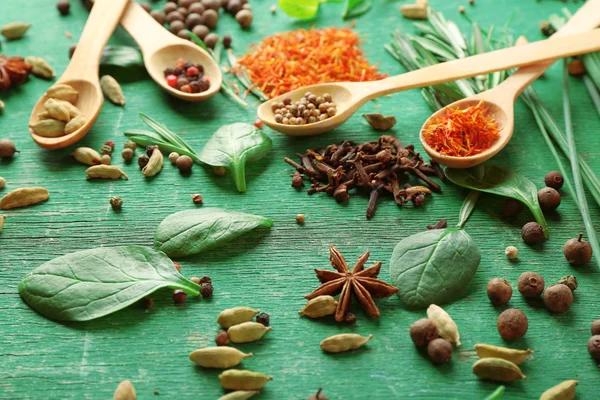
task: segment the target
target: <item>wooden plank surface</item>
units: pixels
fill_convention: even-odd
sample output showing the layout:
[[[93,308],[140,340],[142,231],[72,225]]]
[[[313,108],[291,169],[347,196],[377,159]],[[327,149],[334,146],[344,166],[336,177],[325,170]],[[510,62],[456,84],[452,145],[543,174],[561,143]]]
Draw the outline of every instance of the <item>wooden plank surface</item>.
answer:
[[[383,316],[374,322],[355,304],[358,323],[351,327],[328,320],[299,319],[297,312],[318,283],[312,268],[328,268],[328,244],[335,244],[350,262],[368,248],[373,261],[384,261],[381,278],[388,280],[389,259],[396,242],[443,218],[455,225],[465,191],[448,184],[421,209],[399,208],[387,197],[369,222],[364,217],[368,198],[355,194],[345,206],[324,195],[309,196],[290,187],[291,168],[281,160],[309,148],[349,139],[364,142],[378,136],[358,114],[336,131],[320,137],[295,140],[267,130],[274,143],[268,158],[248,165],[248,193],[238,194],[230,177],[218,178],[196,165],[190,177],[182,177],[170,164],[154,179],[143,178],[136,165],[124,165],[119,155],[126,128],[144,128],[137,114],[142,111],[171,127],[199,150],[220,125],[255,119],[254,106],[244,110],[221,95],[203,104],[186,104],[167,96],[151,81],[143,78],[123,85],[127,101],[125,109],[106,103],[92,132],[79,144],[99,148],[109,138],[117,143],[114,161],[129,174],[130,181],[86,182],[84,168],[69,157],[70,149],[49,152],[34,145],[26,129],[31,108],[50,83],[34,78],[20,88],[0,94],[7,107],[0,119],[0,136],[13,138],[21,152],[11,161],[0,161],[0,173],[8,182],[2,194],[20,186],[44,185],[51,193],[48,203],[29,208],[7,211],[8,218],[0,237],[0,399],[107,399],[122,379],[132,380],[140,398],[217,399],[223,392],[217,380],[218,371],[197,370],[187,358],[191,350],[212,344],[218,328],[215,321],[220,310],[244,304],[270,313],[273,329],[259,342],[238,347],[255,353],[242,367],[271,374],[274,379],[259,397],[265,399],[303,399],[322,386],[330,399],[399,398],[438,399],[483,399],[499,385],[480,380],[471,373],[475,342],[535,349],[534,358],[522,367],[529,379],[508,385],[506,399],[536,399],[546,389],[566,379],[578,379],[579,399],[598,399],[600,372],[586,351],[590,322],[600,317],[598,265],[574,269],[562,257],[562,244],[584,228],[573,200],[565,195],[558,212],[548,216],[552,239],[535,249],[522,244],[519,227],[533,218],[525,212],[513,222],[499,217],[500,198],[484,195],[466,228],[481,248],[482,264],[465,298],[445,307],[458,324],[463,344],[450,363],[436,368],[412,345],[407,326],[426,312],[404,310],[396,297],[378,301]],[[25,274],[42,263],[63,254],[94,247],[128,244],[151,245],[155,228],[171,212],[194,208],[190,196],[198,191],[205,197],[205,207],[216,206],[269,216],[276,222],[271,230],[251,234],[227,246],[180,262],[185,276],[211,275],[216,293],[210,301],[189,298],[185,305],[173,306],[169,290],[156,293],[152,310],[134,307],[90,323],[57,324],[37,315],[22,302],[16,288]],[[34,23],[24,40],[1,44],[6,54],[44,56],[61,74],[68,62],[68,48],[79,37],[87,15],[79,1],[72,1],[72,14],[61,18],[49,0],[3,0],[0,6],[0,25],[17,20]],[[496,317],[505,307],[492,308],[484,292],[488,279],[504,277],[515,287],[519,274],[529,270],[540,272],[551,283],[568,274],[575,274],[580,282],[571,311],[553,316],[537,303],[527,304],[517,292],[508,305],[524,310],[529,319],[529,331],[523,339],[507,344],[496,332]],[[547,0],[477,0],[474,8],[465,1],[432,0],[430,4],[467,30],[468,26],[456,9],[464,3],[470,16],[484,26],[503,26],[512,15],[512,30],[533,40],[539,40],[538,22],[565,6],[574,11],[578,4]],[[515,137],[495,161],[519,170],[541,187],[545,173],[557,168],[525,105],[517,103]],[[220,17],[218,34],[231,33],[236,51],[241,54],[247,45],[275,32],[310,26],[343,26],[340,4],[325,4],[315,22],[294,22],[282,13],[270,14],[271,1],[252,1],[255,19],[251,30],[243,33],[229,14]],[[374,0],[374,10],[357,20],[356,29],[363,35],[366,55],[390,75],[403,70],[382,48],[393,29],[413,29],[397,12],[402,1]],[[418,90],[370,102],[361,111],[396,115],[398,122],[393,132],[405,143],[418,143],[418,128],[430,113]],[[600,173],[598,117],[581,82],[572,78],[573,111],[578,145],[584,158]],[[363,350],[332,356],[321,353],[319,341],[342,331],[375,335]],[[560,70],[557,65],[534,85],[561,122]],[[519,246],[520,260],[509,263],[503,253],[507,245]],[[125,200],[122,213],[113,213],[108,198],[119,195]],[[120,27],[110,42],[117,44],[133,43]],[[293,217],[304,212],[307,222],[299,227]],[[598,206],[592,206],[593,219],[599,220]]]

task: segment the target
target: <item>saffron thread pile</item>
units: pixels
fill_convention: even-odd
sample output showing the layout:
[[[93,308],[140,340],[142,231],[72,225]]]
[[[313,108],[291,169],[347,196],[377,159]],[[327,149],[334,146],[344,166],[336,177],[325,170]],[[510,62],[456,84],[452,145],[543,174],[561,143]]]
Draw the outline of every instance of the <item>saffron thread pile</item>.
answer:
[[[448,108],[446,114],[441,117],[437,117],[434,122],[427,127],[423,133],[424,138],[427,144],[440,154],[449,156],[464,157],[476,155],[490,148],[499,137],[500,125],[489,113],[489,111],[483,104],[481,100],[477,105],[468,107],[464,109],[457,108],[453,109]]]
[[[322,29],[312,28],[308,30],[302,29],[276,34],[266,38],[259,44],[253,47],[252,51],[237,60],[232,72],[237,73],[246,72],[253,84],[270,98],[273,98],[303,86],[327,82],[355,81],[369,81],[381,79],[387,76],[378,72],[378,67],[372,65],[366,60],[360,47],[361,42],[358,34],[350,29],[333,27]]]

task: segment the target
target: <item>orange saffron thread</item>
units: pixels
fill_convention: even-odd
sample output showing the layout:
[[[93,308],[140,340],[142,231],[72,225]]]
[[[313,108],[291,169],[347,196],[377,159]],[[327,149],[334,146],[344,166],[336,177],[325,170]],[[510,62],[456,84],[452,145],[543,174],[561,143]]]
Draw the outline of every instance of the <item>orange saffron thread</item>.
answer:
[[[462,157],[471,156],[478,154],[491,147],[494,142],[499,138],[500,127],[498,122],[488,113],[489,110],[483,106],[483,102],[481,100],[477,105],[462,109],[447,109],[447,113],[441,117],[436,117],[434,122],[426,127],[423,133],[426,143],[436,151],[442,155]]]
[[[361,42],[357,33],[347,28],[332,28],[306,30],[302,29],[276,34],[266,38],[259,44],[252,47],[252,51],[237,60],[237,64],[232,69],[233,74],[245,67],[249,78],[268,97],[273,98],[303,86],[328,82],[355,81],[371,81],[385,78],[387,74],[381,74],[377,71],[378,67],[369,64],[359,46]]]

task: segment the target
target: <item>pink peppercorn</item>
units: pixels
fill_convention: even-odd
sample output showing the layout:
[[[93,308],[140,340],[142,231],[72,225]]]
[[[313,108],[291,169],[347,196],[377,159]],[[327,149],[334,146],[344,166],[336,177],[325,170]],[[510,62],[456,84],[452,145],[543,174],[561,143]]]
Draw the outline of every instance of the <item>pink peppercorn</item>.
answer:
[[[199,75],[199,71],[197,67],[193,66],[190,67],[186,69],[186,75],[190,77],[193,76],[197,76]]]
[[[110,140],[107,140],[105,143],[105,145],[109,146],[114,148],[115,144],[114,141]]]
[[[178,79],[176,75],[172,74],[166,77],[166,79],[168,86],[172,87],[176,87]]]
[[[260,119],[256,119],[254,122],[254,126],[258,128],[258,129],[262,129],[263,127],[263,123]]]

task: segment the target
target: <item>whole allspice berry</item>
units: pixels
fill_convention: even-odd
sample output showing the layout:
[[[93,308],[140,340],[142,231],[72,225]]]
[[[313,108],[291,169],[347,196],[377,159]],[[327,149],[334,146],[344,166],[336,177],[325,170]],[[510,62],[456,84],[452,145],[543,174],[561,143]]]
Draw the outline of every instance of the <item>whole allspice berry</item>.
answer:
[[[561,197],[557,190],[553,188],[549,187],[545,187],[538,191],[538,200],[540,204],[541,209],[545,211],[553,211],[557,209],[561,202]]]
[[[168,156],[168,158],[172,165],[176,165],[176,163],[177,159],[181,156],[176,152],[171,152]]]
[[[544,289],[545,283],[544,278],[540,274],[533,272],[525,272],[520,275],[518,282],[518,290],[524,297],[529,298],[533,298],[537,297],[541,295]]]
[[[256,316],[256,322],[259,323],[260,323],[265,326],[269,326],[270,322],[270,318],[269,314],[262,312]]]
[[[123,159],[127,162],[131,161],[134,155],[134,151],[130,148],[124,148],[121,154]]]
[[[8,159],[12,158],[14,154],[19,152],[16,148],[14,143],[9,139],[0,139],[0,158],[4,159]]]
[[[429,342],[427,346],[427,352],[431,360],[434,364],[439,365],[447,362],[451,359],[453,351],[453,347],[451,343],[446,340],[441,338],[437,338]]]
[[[501,210],[503,216],[508,217],[514,217],[518,215],[524,208],[523,203],[513,198],[505,197],[502,203]]]
[[[493,278],[488,282],[487,289],[487,295],[494,306],[501,305],[508,303],[508,302],[512,296],[513,290],[509,282],[504,279],[500,278]]]
[[[183,156],[179,156],[176,161],[176,165],[180,172],[185,173],[189,173],[191,170],[193,165],[193,161],[190,156],[184,155]]]
[[[344,319],[344,320],[348,325],[352,325],[356,324],[357,320],[357,318],[355,314],[350,312],[348,313],[347,313]]]
[[[220,330],[217,334],[215,338],[215,342],[217,345],[218,346],[226,346],[229,342],[229,338],[228,333],[224,330]]]
[[[237,21],[242,29],[246,29],[250,27],[252,23],[253,17],[253,15],[251,11],[246,9],[243,9],[238,12],[235,16],[236,21]]]
[[[546,175],[544,180],[547,187],[554,188],[552,189],[558,190],[563,186],[564,182],[563,176],[557,171],[551,171]]]
[[[196,204],[202,204],[203,200],[203,197],[199,194],[193,194],[192,197],[193,203]]]
[[[499,333],[504,339],[511,340],[519,339],[525,335],[528,329],[528,320],[524,313],[520,310],[512,308],[506,310],[499,315],[497,323],[497,328]]]
[[[138,158],[138,164],[141,169],[142,169],[147,165],[149,161],[149,157],[145,154],[141,154]]]
[[[568,275],[560,279],[557,283],[560,284],[566,285],[573,292],[577,289],[578,285],[578,282],[576,277],[572,275]]]
[[[592,255],[592,248],[589,242],[582,240],[583,235],[581,232],[578,237],[568,240],[565,244],[563,248],[563,252],[566,259],[570,264],[575,265],[584,265],[590,262]]]
[[[70,10],[70,2],[67,0],[59,0],[57,3],[57,8],[60,14],[64,16],[69,14]]]
[[[303,214],[300,214],[296,215],[295,219],[298,224],[303,224],[305,221],[305,215]]]
[[[591,334],[594,335],[600,335],[600,319],[598,319],[593,322],[591,326]]]
[[[213,291],[214,289],[211,283],[210,282],[206,282],[201,284],[200,291],[201,296],[204,298],[212,297]]]
[[[600,335],[593,335],[589,340],[587,344],[587,348],[589,353],[592,357],[596,361],[600,362]]]
[[[123,201],[120,197],[116,196],[110,198],[110,204],[113,210],[116,211],[120,211],[122,208]]]
[[[433,322],[427,318],[423,318],[416,321],[410,326],[409,330],[411,339],[416,346],[420,347],[424,347],[431,341],[435,339],[439,336],[437,328]]]
[[[522,229],[521,236],[525,243],[531,245],[537,244],[545,241],[544,230],[542,226],[535,222],[530,222],[525,224]]]
[[[307,399],[308,400],[328,400],[328,397],[323,394],[322,392],[322,388],[319,388],[317,392],[314,394],[310,395]]]
[[[556,313],[560,312],[564,312],[568,310],[571,306],[573,301],[573,294],[570,288],[563,284],[557,284],[549,286],[544,292],[543,297],[545,306],[551,311]]]

